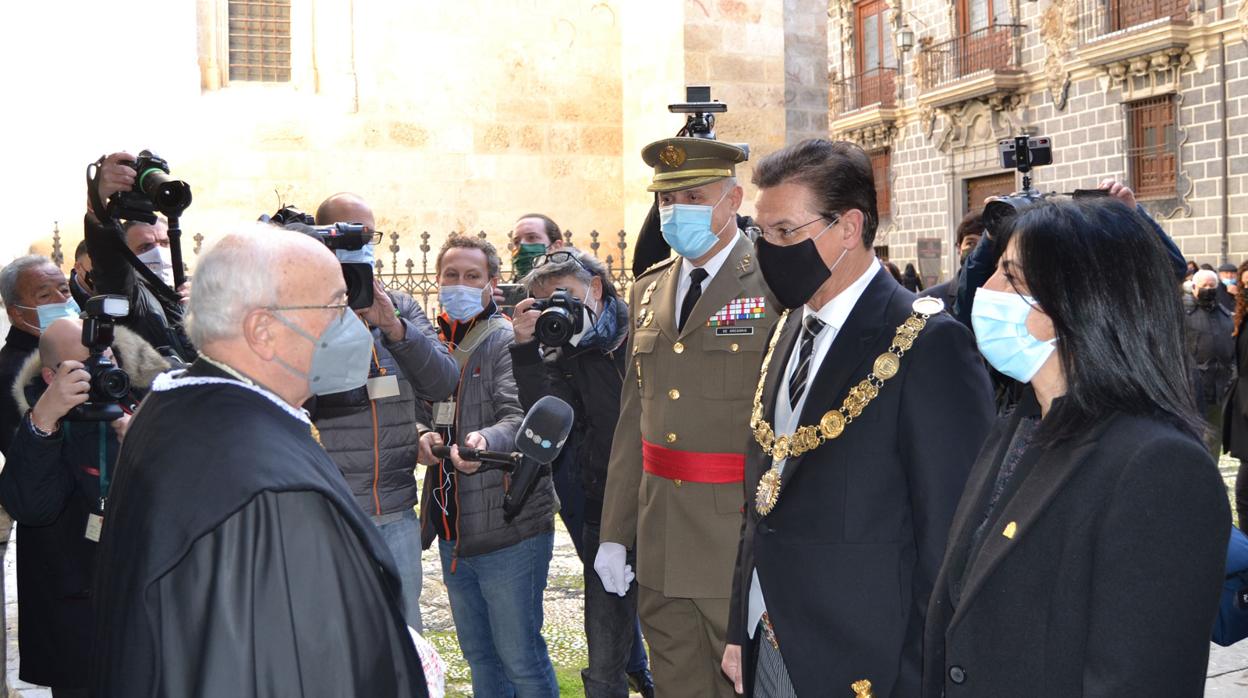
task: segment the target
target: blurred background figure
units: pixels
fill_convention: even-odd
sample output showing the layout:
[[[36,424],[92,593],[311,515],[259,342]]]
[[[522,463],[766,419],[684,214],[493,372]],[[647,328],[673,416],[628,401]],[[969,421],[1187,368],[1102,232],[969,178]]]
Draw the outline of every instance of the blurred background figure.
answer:
[[[1189,381],[1199,414],[1210,426],[1205,440],[1215,461],[1221,454],[1223,409],[1235,372],[1235,340],[1233,336],[1232,314],[1215,301],[1219,280],[1214,273],[1202,269],[1193,276],[1193,289],[1190,295],[1184,295],[1185,352],[1188,363]]]

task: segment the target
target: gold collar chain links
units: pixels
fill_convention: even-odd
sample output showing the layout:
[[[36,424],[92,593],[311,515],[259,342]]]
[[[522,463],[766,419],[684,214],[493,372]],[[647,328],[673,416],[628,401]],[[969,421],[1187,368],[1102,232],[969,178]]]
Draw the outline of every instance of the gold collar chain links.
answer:
[[[779,464],[790,457],[797,457],[839,437],[876,397],[886,381],[896,376],[899,371],[901,358],[909,351],[932,315],[944,309],[939,299],[923,298],[915,301],[913,313],[897,329],[891,344],[886,352],[877,357],[868,376],[849,390],[840,407],[825,413],[817,425],[801,426],[791,435],[776,435],[772,426],[763,417],[762,398],[772,357],[790,312],[786,311],[779,320],[762,363],[760,379],[755,392],[750,427],[756,441],[764,453],[773,459],[773,465],[760,481],[756,495],[756,508],[762,516],[770,513],[779,497],[780,481]]]

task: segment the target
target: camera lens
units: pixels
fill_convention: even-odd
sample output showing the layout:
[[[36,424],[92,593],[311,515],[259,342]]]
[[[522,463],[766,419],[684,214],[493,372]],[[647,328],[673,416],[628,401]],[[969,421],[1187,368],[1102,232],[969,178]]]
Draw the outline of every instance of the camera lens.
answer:
[[[113,367],[104,369],[95,377],[94,384],[99,394],[110,400],[121,400],[128,395],[130,387],[130,380],[125,371],[119,368]]]
[[[574,333],[572,319],[568,311],[560,306],[549,307],[543,311],[536,322],[535,333],[540,343],[549,347],[561,346],[569,341]]]

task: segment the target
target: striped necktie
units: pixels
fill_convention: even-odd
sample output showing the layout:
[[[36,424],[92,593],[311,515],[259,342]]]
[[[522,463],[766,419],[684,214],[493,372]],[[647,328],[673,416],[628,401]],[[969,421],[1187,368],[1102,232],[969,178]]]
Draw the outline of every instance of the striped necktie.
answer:
[[[795,409],[806,388],[813,351],[813,345],[816,338],[826,325],[817,316],[812,314],[805,318],[801,335],[797,367],[789,380],[789,397],[791,409]]]

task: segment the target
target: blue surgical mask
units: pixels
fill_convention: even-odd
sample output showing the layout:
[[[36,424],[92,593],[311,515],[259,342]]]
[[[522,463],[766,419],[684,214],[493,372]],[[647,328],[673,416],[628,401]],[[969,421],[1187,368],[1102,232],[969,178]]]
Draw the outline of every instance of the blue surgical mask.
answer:
[[[465,285],[440,286],[439,293],[439,302],[442,308],[448,315],[452,319],[459,322],[466,322],[476,317],[483,312],[485,305],[483,299],[483,288],[474,287]]]
[[[660,207],[659,212],[662,235],[664,239],[678,255],[690,259],[697,259],[706,254],[718,241],[718,231],[711,231],[713,209],[729,194],[727,189],[715,205],[674,204]],[[734,219],[730,216],[724,228]]]
[[[346,264],[350,263],[361,264],[366,264],[371,267],[375,267],[375,245],[371,244],[367,244],[356,250],[335,250],[334,252],[340,263]]]
[[[1225,286],[1229,287],[1233,285],[1234,285],[1234,279],[1226,278],[1224,278],[1220,280]]]
[[[980,287],[976,292],[972,312],[972,324],[979,350],[989,364],[1001,373],[1023,383],[1029,383],[1056,349],[1056,340],[1042,341],[1031,335],[1026,326],[1027,317],[1034,307],[1034,300],[1016,293],[996,291]]]
[[[366,325],[348,308],[344,308],[338,317],[326,327],[319,337],[315,337],[297,325],[278,314],[274,316],[297,334],[313,343],[314,347],[309,371],[305,374],[276,356],[275,361],[296,375],[307,378],[311,392],[316,395],[326,395],[344,392],[364,386],[367,381],[373,351],[373,338]]]
[[[80,317],[81,310],[74,299],[70,297],[66,302],[44,304],[34,307],[16,305],[17,308],[37,311],[40,333],[46,331],[47,327],[57,320],[64,318],[76,319]]]

